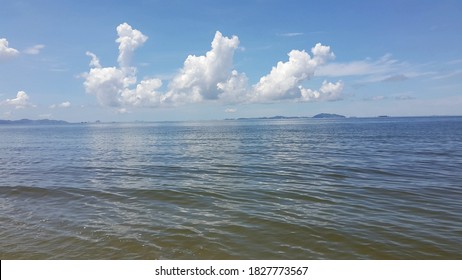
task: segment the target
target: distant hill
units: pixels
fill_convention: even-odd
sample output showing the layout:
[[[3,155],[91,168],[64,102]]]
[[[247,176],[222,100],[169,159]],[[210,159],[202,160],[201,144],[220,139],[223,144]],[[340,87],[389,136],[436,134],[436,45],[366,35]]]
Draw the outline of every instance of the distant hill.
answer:
[[[69,124],[68,122],[60,120],[51,120],[47,119],[35,120],[26,119],[22,119],[20,120],[0,120],[0,125],[4,124],[15,125],[56,125]]]
[[[345,118],[345,116],[336,114],[323,113],[319,113],[321,114],[318,114],[312,117],[315,118]]]
[[[305,117],[296,117],[278,116],[274,116],[270,117],[262,117],[244,118],[239,118],[236,120],[271,120],[288,119],[294,119],[307,118]]]
[[[277,115],[279,116],[265,117],[259,117],[247,118],[227,119],[228,120],[275,120],[294,119],[306,119],[311,117],[287,116],[283,116]],[[314,116],[311,118],[346,118],[346,117],[342,115],[325,113],[321,113]]]

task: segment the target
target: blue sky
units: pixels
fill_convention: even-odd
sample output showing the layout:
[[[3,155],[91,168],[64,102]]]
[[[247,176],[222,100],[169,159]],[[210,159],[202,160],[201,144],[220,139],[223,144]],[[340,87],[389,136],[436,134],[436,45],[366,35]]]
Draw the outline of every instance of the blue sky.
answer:
[[[384,115],[402,116],[421,115],[462,115],[462,1],[456,1],[247,1],[102,1],[0,0],[0,119],[41,118],[61,119],[69,121],[131,121],[200,120],[281,115],[292,116],[311,116],[324,111],[358,117]]]

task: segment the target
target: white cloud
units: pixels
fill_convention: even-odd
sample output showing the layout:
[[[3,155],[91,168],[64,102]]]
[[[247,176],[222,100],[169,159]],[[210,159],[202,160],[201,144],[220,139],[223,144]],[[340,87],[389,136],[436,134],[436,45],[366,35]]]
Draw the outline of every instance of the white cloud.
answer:
[[[62,102],[62,103],[58,105],[58,107],[63,108],[67,108],[71,106],[71,103],[68,101],[64,101],[66,102]]]
[[[335,101],[341,99],[341,94],[343,90],[344,85],[342,81],[340,81],[334,84],[330,82],[324,81],[321,87],[318,91],[304,88],[300,86],[301,96],[300,101],[305,102],[317,100]]]
[[[15,56],[19,55],[19,51],[13,48],[11,48],[10,49],[9,44],[6,38],[0,38],[0,61],[5,60],[9,58],[15,57]]]
[[[248,80],[247,76],[243,73],[239,73],[235,70],[233,70],[227,80],[223,82],[218,82],[217,87],[221,92],[218,96],[220,100],[226,103],[240,103],[245,102],[249,99],[251,94],[248,90]]]
[[[311,50],[314,56],[312,60],[318,64],[315,66],[319,66],[325,63],[329,60],[334,59],[335,57],[334,53],[330,51],[330,46],[325,46],[320,43],[317,43]]]
[[[169,91],[166,97],[166,101],[172,100],[177,101],[182,100],[186,102],[197,102],[206,99],[217,99],[220,93],[236,89],[227,82],[236,83],[236,77],[239,76],[241,80],[246,78],[233,71],[233,59],[234,51],[238,48],[239,40],[237,36],[232,36],[231,38],[225,37],[218,31],[217,31],[211,44],[211,50],[207,52],[204,56],[189,55],[185,61],[183,67],[175,77],[171,81],[169,85]]]
[[[54,104],[50,106],[51,109],[58,108],[67,108],[71,106],[71,103],[68,101],[64,101],[66,102],[63,102],[59,104]]]
[[[191,55],[185,61],[184,66],[169,84],[170,90],[162,101],[176,103],[187,103],[218,99],[223,102],[233,104],[241,103],[274,101],[284,99],[290,99],[308,101],[307,96],[302,98],[300,84],[313,76],[318,66],[335,57],[328,46],[324,46],[319,43],[312,48],[313,58],[306,51],[292,50],[289,54],[289,61],[278,63],[269,74],[261,78],[257,84],[249,89],[247,76],[233,69],[233,55],[239,44],[239,39],[235,35],[231,38],[225,37],[217,31],[211,45],[212,49],[203,56],[198,57]],[[331,100],[338,99],[343,88],[343,83],[332,84],[326,82],[319,92],[319,100]],[[309,100],[315,100],[312,96]]]
[[[102,67],[97,56],[89,51],[85,53],[91,58],[90,67],[92,67],[89,72],[82,75],[85,79],[84,84],[87,93],[94,94],[101,105],[114,107],[129,106],[158,106],[160,102],[160,95],[156,90],[162,86],[162,81],[159,79],[144,79],[137,85],[136,68],[130,66],[130,60],[135,49],[140,46],[147,40],[146,36],[126,23],[117,26],[118,39],[115,41],[119,43],[119,55],[118,57],[119,67]]]
[[[121,108],[115,111],[119,114],[126,114],[130,112],[125,108]]]
[[[236,113],[237,111],[237,109],[235,108],[226,108],[225,111],[227,113]]]
[[[249,87],[247,75],[234,69],[233,62],[234,53],[239,47],[239,40],[238,36],[226,37],[217,31],[211,43],[211,49],[201,56],[189,55],[185,60],[182,68],[169,81],[167,91],[162,91],[162,80],[155,78],[147,78],[137,83],[137,69],[130,66],[130,58],[135,50],[147,40],[146,36],[126,23],[117,26],[119,48],[118,67],[102,67],[97,56],[91,52],[85,52],[91,59],[89,72],[82,75],[85,80],[84,85],[87,93],[94,94],[101,105],[121,108],[132,107],[150,107],[167,106],[207,101],[212,100],[228,104],[270,102],[286,99],[297,101],[330,100],[340,99],[340,95],[343,88],[343,82],[331,83],[325,81],[319,90],[304,89],[301,84],[312,77],[319,67],[335,57],[329,46],[324,46],[318,43],[311,50],[312,56],[305,51],[293,50],[288,54],[289,60],[285,62],[278,62],[268,75],[261,78],[257,84]]]
[[[373,82],[395,82],[404,81],[410,78],[430,74],[428,73],[423,73],[414,69],[408,64],[392,58],[391,54],[387,54],[376,60],[368,59],[343,63],[331,63],[321,66],[316,73],[316,76],[333,77],[349,77],[353,76],[362,77],[362,82],[370,83]]]
[[[91,59],[89,66],[92,67],[97,68],[101,68],[101,65],[98,58],[94,53],[88,51],[87,50],[86,55],[92,58]]]
[[[293,50],[288,53],[289,59],[287,62],[278,62],[276,66],[272,68],[271,72],[267,75],[262,77],[258,83],[253,86],[253,97],[254,101],[269,101],[285,99],[300,99],[302,87],[300,86],[302,82],[309,79],[314,76],[315,72],[319,66],[325,63],[330,59],[335,57],[328,46],[324,46],[319,43],[312,48],[313,58],[305,51]]]
[[[0,38],[0,61],[3,60],[14,57],[19,55],[21,53],[17,50],[9,47],[9,43],[6,38]],[[42,44],[38,44],[26,49],[22,52],[22,53],[30,55],[35,55],[39,54],[41,50],[46,46]]]
[[[416,99],[413,95],[405,94],[400,94],[402,95],[398,95],[394,97],[397,100],[411,100]]]
[[[124,103],[131,106],[158,106],[162,101],[162,94],[158,90],[162,85],[162,81],[159,79],[153,78],[155,79],[147,79],[143,80],[138,84],[137,84],[135,89],[125,88],[122,92],[121,97]]]
[[[342,63],[331,63],[323,66],[318,69],[317,75],[320,76],[341,77],[348,76],[367,75],[384,71],[381,67],[377,67],[377,64],[372,62],[366,61],[352,61],[354,62]]]
[[[135,29],[131,29],[133,28],[125,22],[117,27],[118,39],[115,41],[119,43],[119,51],[118,62],[121,67],[128,67],[130,63],[134,50],[144,44],[148,38],[148,37],[143,34],[139,31]]]
[[[447,73],[436,75],[433,77],[432,78],[433,80],[437,80],[453,78],[460,76],[462,76],[462,70],[458,69],[457,70],[453,70]]]
[[[33,46],[23,51],[26,54],[32,55],[36,55],[40,53],[41,49],[42,49],[46,46],[42,44],[38,44],[38,45]]]
[[[287,37],[291,37],[300,36],[304,34],[305,33],[297,32],[288,32],[290,33],[285,33],[277,34],[280,36]]]
[[[90,69],[89,73],[84,74],[85,79],[84,86],[88,93],[95,94],[98,100],[101,105],[110,106],[116,107],[121,105],[121,94],[125,87],[124,85],[125,73],[121,70],[115,67],[111,67],[101,68],[99,67]]]
[[[397,82],[404,81],[410,78],[404,74],[396,74],[387,77],[382,80],[382,82]]]
[[[17,109],[22,109],[28,107],[35,107],[35,105],[31,104],[29,101],[29,96],[23,91],[18,91],[16,98],[11,99],[7,99],[1,103],[2,105],[13,106]]]
[[[398,83],[403,82],[420,77],[428,77],[432,79],[437,79],[443,76],[438,76],[439,71],[429,71],[428,66],[435,66],[430,63],[419,65],[413,65],[404,61],[400,61],[393,58],[391,54],[385,54],[385,55],[375,60],[369,58],[364,60],[360,60],[343,63],[329,63],[320,67],[314,76],[331,77],[348,77],[355,80],[353,85],[358,87],[373,83],[393,82]]]
[[[381,95],[379,96],[373,96],[372,99],[374,101],[379,101],[383,100],[387,98],[386,96]]]

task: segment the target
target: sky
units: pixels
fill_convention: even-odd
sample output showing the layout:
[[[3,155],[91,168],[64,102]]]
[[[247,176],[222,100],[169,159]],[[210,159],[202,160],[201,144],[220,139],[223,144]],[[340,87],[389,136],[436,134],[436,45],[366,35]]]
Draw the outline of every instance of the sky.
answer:
[[[0,0],[0,119],[58,119],[72,122],[113,121],[167,121],[216,120],[228,118],[283,116],[312,116],[321,112],[342,114],[349,117],[455,115],[462,115],[462,1],[389,0],[385,1],[348,0],[306,1],[281,0],[182,1],[133,0],[129,1],[63,0]]]

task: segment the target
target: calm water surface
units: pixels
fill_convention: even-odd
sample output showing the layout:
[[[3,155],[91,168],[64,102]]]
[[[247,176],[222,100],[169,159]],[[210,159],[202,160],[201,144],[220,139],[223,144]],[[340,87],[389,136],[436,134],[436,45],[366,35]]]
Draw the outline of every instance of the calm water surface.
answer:
[[[0,126],[0,259],[462,259],[462,117],[435,118],[389,118],[322,120],[308,119],[162,123],[104,124],[48,126]]]

